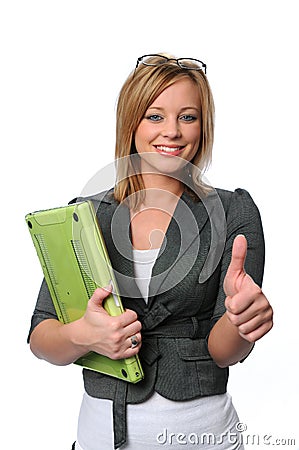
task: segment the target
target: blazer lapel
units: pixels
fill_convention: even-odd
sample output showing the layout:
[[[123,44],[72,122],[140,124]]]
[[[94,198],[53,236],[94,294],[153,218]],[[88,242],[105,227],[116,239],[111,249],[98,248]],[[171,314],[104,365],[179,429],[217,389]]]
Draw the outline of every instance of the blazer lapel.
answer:
[[[202,201],[194,202],[188,195],[184,193],[179,201],[166,233],[165,237],[152,272],[152,277],[149,290],[149,304],[151,304],[155,295],[159,292],[164,292],[177,284],[180,280],[186,276],[191,267],[198,258],[200,248],[201,259],[197,261],[199,270],[201,269],[208,251],[208,247],[201,241],[200,234],[208,219],[208,214]],[[175,267],[175,271],[171,270]]]

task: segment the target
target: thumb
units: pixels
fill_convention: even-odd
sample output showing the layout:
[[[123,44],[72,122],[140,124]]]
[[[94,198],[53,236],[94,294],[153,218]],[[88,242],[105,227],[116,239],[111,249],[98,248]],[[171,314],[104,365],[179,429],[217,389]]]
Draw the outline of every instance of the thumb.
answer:
[[[228,270],[232,274],[240,273],[241,272],[245,272],[244,267],[247,251],[247,241],[244,235],[238,235],[234,240],[232,250],[232,254],[230,264]]]
[[[90,299],[89,303],[90,307],[92,307],[93,310],[99,310],[99,308],[103,308],[102,304],[105,299],[112,291],[112,287],[113,286],[109,285],[103,288],[97,288]]]
[[[246,257],[247,249],[247,241],[244,235],[238,235],[234,240],[232,250],[232,254],[230,263],[228,267],[226,275],[224,281],[224,290],[226,295],[231,296],[235,295],[239,291],[239,286],[243,279],[245,274],[244,265]]]

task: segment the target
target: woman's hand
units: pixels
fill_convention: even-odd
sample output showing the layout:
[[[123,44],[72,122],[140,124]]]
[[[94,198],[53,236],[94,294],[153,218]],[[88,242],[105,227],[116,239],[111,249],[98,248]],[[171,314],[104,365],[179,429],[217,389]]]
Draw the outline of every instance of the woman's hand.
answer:
[[[112,359],[120,359],[134,356],[140,350],[141,342],[141,324],[137,319],[137,315],[133,310],[128,310],[116,317],[110,316],[105,310],[102,305],[103,301],[111,292],[111,288],[102,289],[98,288],[94,293],[89,302],[84,316],[76,321],[64,324],[55,319],[48,319],[43,321],[36,326],[31,334],[30,341],[31,350],[38,358],[43,359],[53,364],[60,365],[66,365],[72,363],[82,356],[90,351],[94,351],[100,354],[107,356]],[[139,345],[132,345],[131,337],[134,337],[133,341],[137,341]]]
[[[120,359],[130,357],[135,355],[139,352],[141,344],[141,324],[137,319],[137,314],[131,310],[127,310],[119,316],[110,316],[106,311],[102,305],[106,297],[111,294],[111,287],[96,289],[88,304],[86,311],[83,317],[74,323],[73,336],[74,343],[85,348],[86,352],[91,351],[107,356],[112,359]],[[131,339],[133,336],[137,338],[138,345],[133,348]]]
[[[239,335],[244,339],[252,343],[256,341],[266,334],[273,327],[273,311],[267,299],[261,289],[245,271],[244,266],[247,250],[247,243],[246,239],[242,234],[235,238],[233,245],[231,261],[227,271],[224,283],[224,290],[227,297],[225,302],[226,310],[226,315],[230,322],[238,328]]]

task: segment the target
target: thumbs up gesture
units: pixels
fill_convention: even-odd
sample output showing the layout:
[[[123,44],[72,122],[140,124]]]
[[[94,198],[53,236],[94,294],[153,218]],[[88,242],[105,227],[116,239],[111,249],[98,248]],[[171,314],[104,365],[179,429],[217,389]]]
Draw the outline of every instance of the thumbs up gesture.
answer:
[[[239,335],[244,339],[252,343],[256,341],[266,334],[273,327],[273,311],[267,299],[261,289],[245,271],[244,266],[247,250],[247,240],[242,234],[235,238],[233,245],[231,261],[226,274],[223,285],[226,296],[225,304],[226,308],[226,314],[230,322],[238,328]]]

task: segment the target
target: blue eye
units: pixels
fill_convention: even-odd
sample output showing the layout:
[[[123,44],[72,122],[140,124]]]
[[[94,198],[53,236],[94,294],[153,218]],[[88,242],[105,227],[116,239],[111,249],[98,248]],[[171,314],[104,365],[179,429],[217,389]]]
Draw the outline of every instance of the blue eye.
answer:
[[[154,114],[146,116],[146,120],[147,119],[154,122],[157,122],[163,119],[162,118],[160,115],[157,114]]]
[[[186,114],[187,115],[183,115],[179,118],[182,118],[180,119],[186,122],[191,122],[196,120],[197,118],[197,117],[192,115]]]

